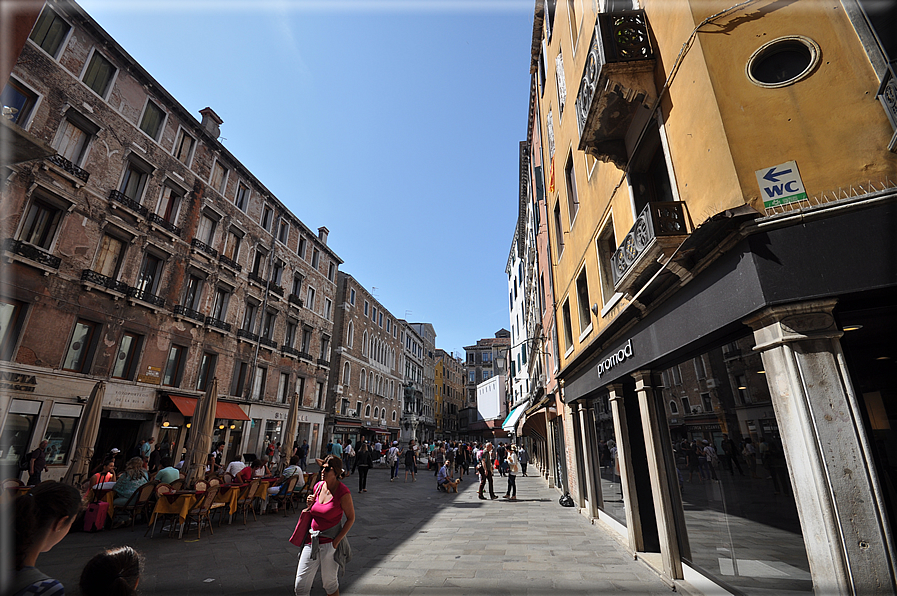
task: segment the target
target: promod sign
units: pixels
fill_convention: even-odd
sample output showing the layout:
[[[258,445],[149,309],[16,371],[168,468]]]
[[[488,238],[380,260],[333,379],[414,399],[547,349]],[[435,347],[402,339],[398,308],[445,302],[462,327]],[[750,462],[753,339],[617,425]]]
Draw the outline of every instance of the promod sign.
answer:
[[[766,209],[807,199],[807,195],[794,160],[755,172]]]

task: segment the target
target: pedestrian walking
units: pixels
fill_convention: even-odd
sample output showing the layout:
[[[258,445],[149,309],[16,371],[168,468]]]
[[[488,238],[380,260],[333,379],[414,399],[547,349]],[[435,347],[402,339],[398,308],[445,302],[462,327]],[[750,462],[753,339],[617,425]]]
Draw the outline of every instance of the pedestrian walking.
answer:
[[[345,539],[355,520],[355,512],[350,490],[340,480],[343,473],[343,463],[341,459],[332,455],[325,458],[321,463],[322,480],[316,484],[312,495],[307,498],[307,510],[312,516],[310,530],[303,540],[294,587],[296,596],[306,596],[310,594],[312,584],[319,568],[324,588],[328,595],[339,595],[338,573],[344,572],[344,566],[351,554]],[[344,515],[347,520],[341,525]]]
[[[483,494],[486,482],[488,482],[489,488],[490,498],[494,500],[499,497],[494,493],[493,480],[493,453],[492,455],[493,446],[491,443],[487,443],[478,461],[477,470],[480,476],[480,481],[478,495],[478,499],[486,500]]]
[[[503,443],[499,443],[499,444],[496,450],[497,461],[497,465],[499,472],[500,476],[504,477],[506,472],[506,466],[505,461],[508,453],[506,448]]]
[[[727,433],[723,433],[722,437],[721,446],[730,475],[734,475],[734,471],[733,466],[737,468],[740,475],[744,477],[744,473],[738,459],[738,450],[734,441],[729,436]]]
[[[413,483],[416,481],[417,466],[416,456],[416,452],[414,448],[414,440],[412,439],[408,447],[404,452],[404,459],[405,473],[404,482],[406,482],[410,471]]]
[[[46,449],[48,442],[47,440],[42,440],[37,448],[30,453],[28,457],[29,465],[29,476],[28,485],[35,486],[41,483],[41,476],[44,471],[48,471],[46,464]]]
[[[390,467],[390,482],[394,481],[398,474],[399,458],[399,454],[398,441],[393,441],[392,445],[388,451],[387,456],[387,463]]]
[[[368,472],[373,465],[373,459],[371,451],[366,443],[362,443],[358,449],[352,471],[353,473],[357,468],[359,476],[359,493],[363,492],[367,492],[366,485]]]
[[[529,462],[529,456],[524,446],[520,445],[517,449],[517,456],[521,469],[523,477],[527,477],[527,466]]]
[[[505,462],[507,465],[508,488],[504,498],[516,501],[516,476],[519,471],[518,457],[516,453],[516,446],[511,445],[508,452]]]
[[[303,440],[303,442],[299,449],[298,453],[300,457],[300,466],[303,470],[307,469],[307,458],[309,451],[309,446],[307,440]]]
[[[343,458],[344,464],[347,470],[350,470],[349,475],[351,472],[354,468],[354,461],[356,454],[355,450],[352,445],[350,440],[346,439],[345,445],[343,448]]]

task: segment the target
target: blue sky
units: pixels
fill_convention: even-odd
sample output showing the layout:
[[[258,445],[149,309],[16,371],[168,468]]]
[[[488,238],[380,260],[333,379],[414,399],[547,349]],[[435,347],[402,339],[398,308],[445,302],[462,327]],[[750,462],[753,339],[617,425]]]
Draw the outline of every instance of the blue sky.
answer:
[[[208,105],[224,120],[221,130],[224,145],[312,230],[325,225],[330,231],[328,244],[345,261],[341,269],[356,277],[396,317],[435,324],[438,348],[463,354],[462,348],[509,326],[506,265],[517,214],[518,142],[525,139],[529,86],[529,63],[534,1],[445,1],[360,0],[248,2],[198,2],[81,0],[80,5],[194,116]]]

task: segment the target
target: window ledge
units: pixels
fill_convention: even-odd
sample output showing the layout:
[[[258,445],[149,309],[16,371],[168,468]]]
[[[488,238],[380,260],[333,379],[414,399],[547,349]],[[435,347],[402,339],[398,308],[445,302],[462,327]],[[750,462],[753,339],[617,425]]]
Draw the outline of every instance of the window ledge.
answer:
[[[59,273],[58,267],[54,268],[23,256],[3,249],[3,259],[9,264],[14,262],[18,262],[41,271],[43,276],[55,275]]]
[[[601,317],[605,317],[609,311],[615,307],[624,295],[623,293],[617,291],[608,301],[601,310],[600,315]]]
[[[579,343],[582,343],[583,339],[587,337],[591,332],[593,328],[593,324],[591,322],[588,327],[582,331],[578,339]]]
[[[79,189],[85,186],[86,182],[53,163],[44,162],[40,166],[42,170],[47,171],[53,171],[53,172],[69,181],[75,189]]]
[[[574,347],[576,346],[572,346],[566,350],[564,354],[564,359],[568,359],[572,354],[574,351]]]

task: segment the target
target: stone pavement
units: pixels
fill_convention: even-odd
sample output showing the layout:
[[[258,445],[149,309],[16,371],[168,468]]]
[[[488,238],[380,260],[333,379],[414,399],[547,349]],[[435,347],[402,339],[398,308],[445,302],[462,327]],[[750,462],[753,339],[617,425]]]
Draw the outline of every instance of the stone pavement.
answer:
[[[352,491],[358,519],[348,535],[355,555],[341,581],[341,595],[539,595],[668,594],[671,590],[643,562],[635,561],[603,528],[593,526],[574,509],[558,505],[558,493],[539,477],[518,477],[518,502],[477,500],[475,475],[465,475],[458,495],[436,492],[433,472],[420,474],[416,483],[390,482],[387,469],[379,468],[370,471],[367,493],[358,494],[357,475],[343,480]],[[298,549],[287,542],[299,516],[293,512],[287,517],[272,513],[243,525],[241,520],[214,528],[214,536],[205,531],[198,541],[195,528],[179,540],[163,535],[145,539],[143,525],[93,534],[74,532],[38,560],[38,568],[64,583],[68,594],[78,594],[77,583],[81,568],[93,554],[111,546],[130,544],[145,556],[145,571],[139,586],[140,593],[171,596],[183,594],[292,594]],[[497,495],[504,494],[506,479],[496,476],[495,485]],[[311,594],[325,594],[318,578]]]

